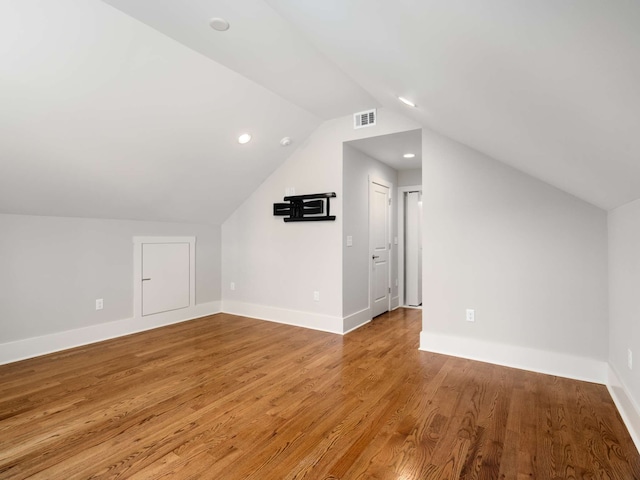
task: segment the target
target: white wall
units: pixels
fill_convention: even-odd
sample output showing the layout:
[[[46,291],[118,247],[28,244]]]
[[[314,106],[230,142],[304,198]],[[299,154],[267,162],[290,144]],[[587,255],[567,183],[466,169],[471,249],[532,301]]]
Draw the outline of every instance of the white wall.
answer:
[[[422,185],[422,169],[412,169],[408,170],[398,170],[398,187],[409,186]]]
[[[423,264],[424,271],[422,348],[573,377],[605,382],[608,326],[607,273],[607,228],[605,212],[572,196],[426,129],[423,133],[423,201],[424,215]],[[465,322],[466,308],[475,309],[475,323]]]
[[[640,376],[637,372],[640,368],[640,199],[629,204],[610,211],[608,216],[609,240],[609,362],[619,382],[612,382],[614,396],[623,415],[627,412],[625,420],[640,449]],[[633,371],[627,367],[627,349],[631,349],[633,354]]]
[[[383,179],[393,185],[390,194],[392,199],[391,228],[391,238],[397,237],[397,197],[398,171],[367,155],[345,143],[343,153],[343,250],[343,316],[347,317],[353,314],[370,308],[369,279],[371,261],[369,247],[369,178]],[[391,296],[397,307],[398,287],[394,284],[398,274],[398,257],[397,246],[393,245],[390,257],[392,291]],[[346,247],[346,236],[353,236],[353,246]],[[371,319],[370,311],[366,316]],[[356,325],[348,325],[352,328]]]
[[[302,144],[291,155],[222,225],[222,282],[223,310],[230,312],[336,332],[343,332],[342,262],[343,142],[356,139],[399,132],[419,128],[413,121],[383,109],[378,109],[377,126],[354,130],[352,115],[325,122]],[[335,191],[338,197],[331,202],[331,210],[338,217],[335,222],[284,223],[282,217],[274,217],[272,213],[273,203],[281,202],[287,187],[294,187],[297,195]],[[320,291],[320,302],[313,301],[313,291]],[[230,289],[230,282],[235,282],[235,290]]]
[[[196,304],[204,304],[220,301],[220,226],[148,222],[12,215],[0,214],[0,344],[133,318],[133,236],[196,236]],[[95,311],[96,298],[104,298],[104,310]],[[137,330],[133,324],[131,330]]]

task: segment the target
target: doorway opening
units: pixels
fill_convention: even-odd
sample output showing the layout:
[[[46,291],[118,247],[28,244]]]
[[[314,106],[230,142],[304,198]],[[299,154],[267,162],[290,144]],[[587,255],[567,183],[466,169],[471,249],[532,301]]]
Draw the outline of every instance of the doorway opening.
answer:
[[[401,187],[398,194],[399,222],[398,228],[399,238],[398,260],[399,264],[399,293],[400,305],[409,308],[422,308],[422,189],[420,185],[413,186]]]
[[[405,221],[399,217],[400,210],[404,213],[404,206],[399,203],[398,191],[407,186],[415,186],[421,191],[422,177],[422,133],[419,129],[343,142],[343,323],[345,331],[349,331],[369,321],[380,314],[405,305],[405,271],[404,254],[400,265],[399,250],[403,247],[405,232],[398,229],[401,224],[404,229]],[[417,261],[413,266],[417,270],[422,268]],[[372,189],[380,190],[372,194]],[[402,276],[399,270],[402,264]]]

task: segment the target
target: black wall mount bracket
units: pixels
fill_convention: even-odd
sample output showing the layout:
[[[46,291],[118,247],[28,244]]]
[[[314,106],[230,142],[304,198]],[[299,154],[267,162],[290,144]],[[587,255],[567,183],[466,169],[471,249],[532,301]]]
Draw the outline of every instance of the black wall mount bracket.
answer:
[[[337,218],[330,214],[330,199],[337,197],[335,192],[324,193],[292,196],[287,196],[283,198],[285,203],[274,203],[273,208],[273,216],[284,216],[284,222],[324,221],[333,221]]]

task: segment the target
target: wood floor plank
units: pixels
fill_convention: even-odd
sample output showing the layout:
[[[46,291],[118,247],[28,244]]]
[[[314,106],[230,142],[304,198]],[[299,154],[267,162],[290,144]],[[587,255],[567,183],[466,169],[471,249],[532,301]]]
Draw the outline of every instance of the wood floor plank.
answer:
[[[170,479],[203,478],[239,480],[464,479],[640,479],[640,457],[605,387],[598,385],[418,351],[421,311],[401,308],[343,336],[225,314],[220,314],[0,367],[0,479]]]

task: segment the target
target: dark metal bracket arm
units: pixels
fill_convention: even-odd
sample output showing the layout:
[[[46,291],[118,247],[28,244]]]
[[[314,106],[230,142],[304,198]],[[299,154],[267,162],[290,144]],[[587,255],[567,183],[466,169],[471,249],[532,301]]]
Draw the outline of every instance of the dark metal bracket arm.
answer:
[[[292,196],[284,196],[283,200],[289,203],[274,203],[273,208],[273,212],[274,216],[284,216],[284,222],[324,221],[333,221],[337,218],[330,214],[330,199],[337,197],[335,192],[324,193]],[[326,214],[325,211],[325,202],[326,204]]]

